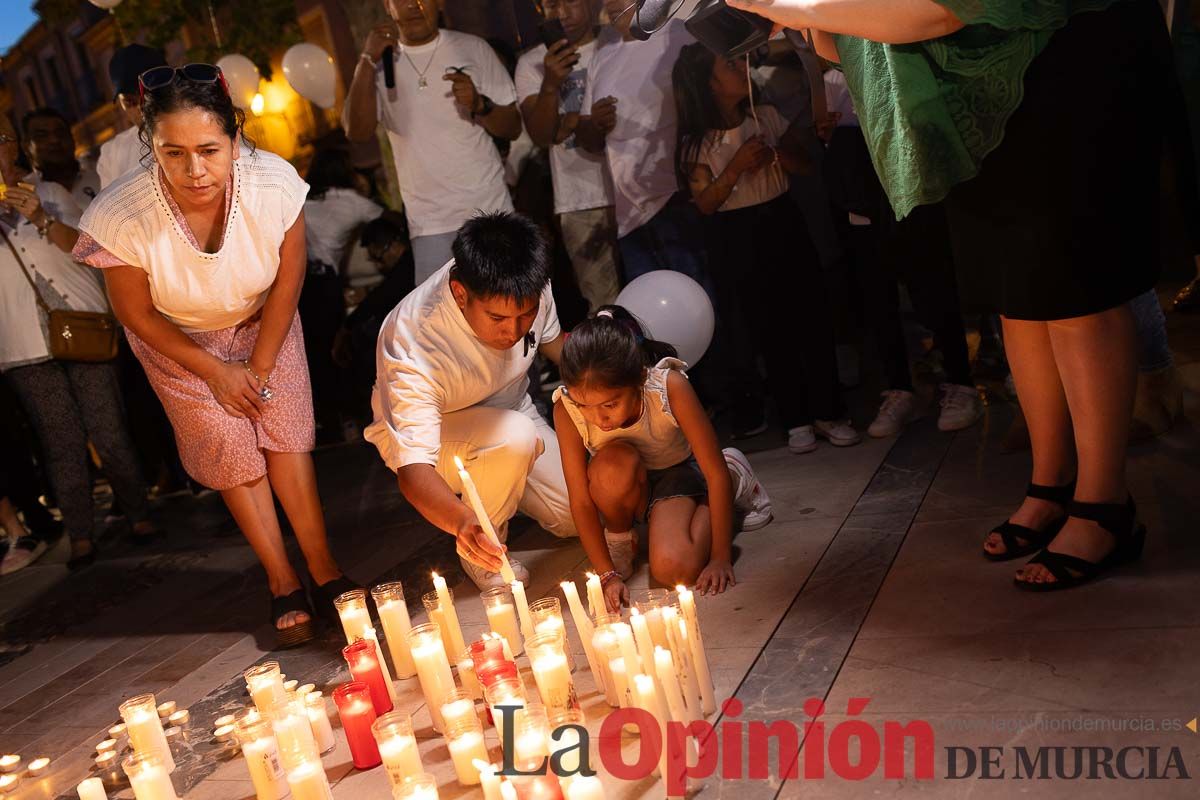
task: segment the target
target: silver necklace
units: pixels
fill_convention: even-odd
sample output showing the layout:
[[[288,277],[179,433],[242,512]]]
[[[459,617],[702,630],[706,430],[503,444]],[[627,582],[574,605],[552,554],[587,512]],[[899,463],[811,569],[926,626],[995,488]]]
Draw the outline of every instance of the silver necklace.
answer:
[[[425,76],[431,67],[436,56],[437,51],[440,44],[440,33],[435,43],[435,46],[431,55],[423,70],[418,69],[408,53],[406,49],[402,49],[402,53],[412,69],[416,72],[418,77],[417,88],[421,90],[428,88],[428,83]]]

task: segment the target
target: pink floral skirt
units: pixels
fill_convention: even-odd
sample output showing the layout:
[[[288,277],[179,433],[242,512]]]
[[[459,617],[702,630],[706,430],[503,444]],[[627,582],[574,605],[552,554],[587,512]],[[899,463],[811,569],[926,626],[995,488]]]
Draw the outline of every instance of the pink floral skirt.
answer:
[[[187,472],[198,482],[215,490],[225,490],[254,481],[267,474],[264,452],[309,452],[314,448],[315,429],[310,386],[300,321],[297,313],[280,350],[270,384],[274,397],[266,403],[259,421],[233,417],[218,404],[205,381],[125,330],[131,347],[141,363],[173,426],[181,461]],[[199,346],[224,361],[249,360],[260,329],[258,319],[225,329],[188,334]]]

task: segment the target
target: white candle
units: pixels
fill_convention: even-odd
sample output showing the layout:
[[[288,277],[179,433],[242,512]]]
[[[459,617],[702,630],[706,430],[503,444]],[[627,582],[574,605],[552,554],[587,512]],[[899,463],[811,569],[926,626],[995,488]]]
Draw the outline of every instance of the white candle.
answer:
[[[534,631],[532,619],[524,586],[522,582],[513,580],[510,585],[514,596],[520,620],[521,628],[521,632],[524,639],[532,638]]]
[[[315,683],[307,683],[299,686],[295,689],[295,694],[298,699],[303,699],[308,694],[316,690]]]
[[[695,666],[702,699],[702,712],[706,715],[716,712],[715,694],[701,632],[693,592],[681,585],[676,587],[682,613],[687,626],[691,655]]]
[[[299,701],[279,706],[275,709],[272,718],[272,727],[281,752],[319,752],[306,708]]]
[[[405,679],[413,677],[417,673],[408,644],[407,636],[412,625],[401,585],[397,582],[375,587],[372,592],[396,672],[396,678]]]
[[[110,727],[108,733],[110,738],[118,739],[126,733],[126,726],[123,722]]]
[[[549,642],[553,641],[553,636],[538,636],[528,642],[528,647],[533,674],[543,704],[549,712],[570,708],[576,705],[575,694],[568,663],[565,653],[550,644],[535,647],[535,643]]]
[[[666,650],[661,647],[656,647],[654,653],[656,672],[666,697],[668,710],[673,720],[684,724],[688,722],[686,708],[678,678],[670,651]]]
[[[276,705],[287,702],[287,694],[284,684],[283,677],[277,662],[269,661],[245,671],[244,676],[251,698],[259,712],[263,714],[270,713]]]
[[[514,785],[511,781],[505,779],[501,785],[501,794],[502,800],[518,800],[518,794]]]
[[[187,709],[177,711],[169,716],[168,720],[171,725],[177,726],[181,726],[187,723],[190,718],[190,713]]]
[[[458,654],[466,650],[466,646],[454,603],[453,598],[443,577],[433,572],[433,584],[439,600],[439,606],[444,614],[451,638],[447,644],[449,651]]]
[[[0,772],[7,773],[16,772],[19,768],[21,763],[21,759],[20,755],[11,754],[0,757]]]
[[[609,660],[609,673],[612,677],[619,707],[624,708],[629,707],[629,686],[626,662],[625,657],[618,657]]]
[[[279,800],[287,795],[289,791],[287,780],[279,760],[278,746],[275,737],[268,733],[250,741],[243,741],[241,747],[256,794],[256,800]]]
[[[602,784],[597,776],[580,776],[573,777],[566,792],[566,800],[605,800],[605,795]]]
[[[483,699],[483,694],[482,687],[475,672],[474,665],[474,661],[468,651],[457,663],[458,676],[464,691],[468,693],[473,699]]]
[[[505,659],[509,661],[515,661],[514,653],[509,644],[507,638],[498,633],[492,632],[490,633],[486,632],[481,635],[481,638],[490,638],[498,640],[501,642]]]
[[[444,730],[441,714],[441,705],[445,697],[454,690],[455,686],[452,672],[440,634],[435,624],[429,623],[412,628],[410,632],[409,642],[419,681],[423,691],[434,729],[439,732]]]
[[[102,781],[96,777],[92,777],[86,779],[80,783],[76,787],[79,800],[108,800]]]
[[[502,778],[498,775],[499,769],[496,765],[486,763],[482,761],[477,761],[472,764],[479,771],[483,796],[483,800],[502,800],[501,788]]]
[[[107,771],[115,768],[117,761],[117,753],[114,751],[107,751],[97,756],[94,762],[100,771]]]
[[[30,777],[39,777],[45,773],[48,769],[50,764],[50,759],[45,757],[39,757],[29,763],[27,770]]]
[[[501,636],[512,645],[518,648],[516,652],[521,652],[522,640],[516,610],[515,603],[498,603],[485,606],[490,629]]]
[[[350,591],[338,596],[335,600],[335,607],[338,613],[348,644],[352,644],[359,639],[364,638],[364,629],[372,625],[366,602],[366,591],[361,589]]]
[[[416,777],[406,780],[400,787],[396,787],[393,794],[393,800],[439,800],[438,788],[435,776],[428,774],[422,774]]]
[[[167,701],[157,706],[157,711],[160,718],[165,719],[169,718],[177,710],[177,703],[174,701]]]
[[[689,722],[702,720],[702,699],[700,694],[695,665],[692,659],[686,623],[684,619],[676,619],[673,631],[675,635],[672,644],[677,661],[677,665],[681,672],[685,704],[688,715]]]
[[[334,800],[323,766],[320,761],[315,759],[305,761],[287,772],[287,779],[288,785],[291,790],[293,800]]]
[[[594,626],[588,617],[578,594],[576,584],[572,581],[564,581],[560,584],[566,599],[578,634],[585,651],[585,656],[596,688],[600,693],[605,691],[602,671],[598,666],[598,661],[592,643],[594,632]]]
[[[135,753],[144,754],[155,752],[159,754],[168,773],[174,770],[175,766],[153,695],[148,694],[132,698],[121,705],[120,710],[126,725],[130,744]]]
[[[228,715],[224,715],[216,719],[213,724],[215,729],[217,728],[236,723],[236,718],[233,714]]]
[[[585,720],[582,711],[571,711],[551,717],[549,750],[553,754],[563,754],[558,756],[563,772],[570,774],[578,772],[581,760],[581,754],[587,749],[580,732]]]
[[[373,642],[378,656],[377,660],[390,698],[394,707],[400,701],[386,661],[382,654],[383,650],[375,629],[369,626],[363,629],[364,638]]]
[[[179,800],[171,781],[169,773],[164,764],[158,763],[141,765],[130,772],[128,776],[135,800]]]
[[[597,574],[590,572],[586,573],[586,585],[587,595],[589,600],[590,612],[593,617],[602,614],[607,613],[607,608],[603,593],[603,588],[600,578]]]
[[[660,608],[650,608],[644,614],[649,628],[652,640],[656,646],[667,648],[669,643],[664,622],[664,609]]]
[[[9,792],[15,789],[20,780],[20,775],[10,773],[0,776],[0,797],[7,797]]]
[[[98,743],[95,748],[98,755],[115,750],[117,743],[115,739],[107,739]]]
[[[336,743],[323,693],[318,691],[313,691],[304,695],[303,701],[310,726],[319,753],[325,753],[330,751],[335,747]]]
[[[476,487],[461,458],[455,455],[454,460],[458,470],[464,493],[467,497],[481,527],[496,546],[501,547],[496,531],[483,505]],[[500,574],[504,581],[511,584],[516,578],[506,554],[501,556],[501,565]]]
[[[659,728],[660,734],[665,737],[666,712],[662,707],[658,698],[658,691],[653,678],[648,675],[641,674],[633,676],[635,694],[637,698],[637,705],[652,715]],[[661,776],[666,779],[667,748],[663,746],[660,750],[658,769]]]
[[[443,720],[447,730],[464,723],[469,723],[478,719],[478,713],[473,701],[469,698],[457,696],[461,692],[452,692],[448,697],[449,701],[442,704],[441,711]]]
[[[448,746],[459,783],[465,786],[478,784],[481,782],[479,770],[473,765],[475,761],[487,762],[488,756],[482,730],[469,730],[461,733],[448,741]]]
[[[214,738],[220,742],[226,742],[234,740],[236,731],[235,725],[225,725],[214,729]]]
[[[613,630],[617,638],[619,648],[624,661],[627,674],[632,675],[640,672],[640,661],[638,657],[632,630],[629,624],[624,622],[613,624]],[[632,691],[632,683],[629,687]]]
[[[382,761],[392,788],[400,787],[406,778],[418,776],[424,772],[417,744],[410,728],[405,734],[389,735],[377,734],[378,745]]]
[[[596,660],[595,668],[599,671],[598,682],[602,683],[606,701],[610,707],[617,707],[620,703],[609,667],[609,663],[615,654],[619,652],[615,633],[607,626],[596,627],[592,640],[593,653]]]

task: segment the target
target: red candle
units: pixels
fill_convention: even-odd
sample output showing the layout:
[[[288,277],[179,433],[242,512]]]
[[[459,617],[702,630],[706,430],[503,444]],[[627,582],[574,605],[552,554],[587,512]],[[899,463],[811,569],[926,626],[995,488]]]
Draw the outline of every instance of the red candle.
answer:
[[[476,669],[476,677],[484,688],[488,688],[497,681],[507,678],[519,678],[519,672],[515,663],[510,661],[493,662],[481,669]]]
[[[368,769],[381,764],[381,758],[377,743],[372,731],[372,725],[377,717],[368,685],[361,682],[351,682],[339,686],[333,691],[333,696],[352,757],[353,765],[359,769]]]
[[[393,706],[374,641],[367,639],[361,639],[347,646],[342,651],[354,681],[365,684],[368,688],[376,715],[381,715],[392,710]]]
[[[503,642],[499,639],[481,639],[471,644],[469,650],[477,676],[482,669],[505,661]]]

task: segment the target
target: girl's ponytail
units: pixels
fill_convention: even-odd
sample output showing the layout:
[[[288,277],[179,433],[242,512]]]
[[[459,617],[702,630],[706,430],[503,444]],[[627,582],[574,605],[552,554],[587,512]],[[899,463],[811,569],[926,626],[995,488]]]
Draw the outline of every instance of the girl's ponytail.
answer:
[[[641,386],[645,379],[645,370],[667,357],[677,357],[677,351],[672,345],[646,337],[642,326],[628,310],[619,305],[607,305],[602,307],[590,318],[579,324],[568,336],[564,346],[560,370],[563,381],[568,385],[594,384],[614,388]]]

